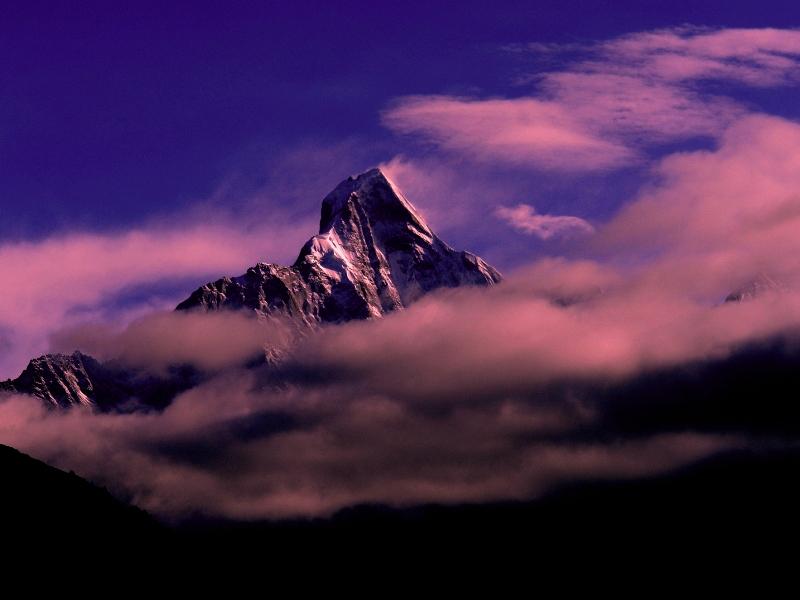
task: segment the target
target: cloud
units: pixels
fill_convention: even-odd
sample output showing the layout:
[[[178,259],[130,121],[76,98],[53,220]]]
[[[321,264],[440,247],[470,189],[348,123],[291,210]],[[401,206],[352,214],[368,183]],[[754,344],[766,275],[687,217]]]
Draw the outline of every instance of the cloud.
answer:
[[[744,29],[706,30],[683,28],[634,34],[586,46],[546,47],[547,55],[569,54],[573,59],[554,70],[533,75],[527,82],[536,84],[532,94],[513,98],[472,98],[445,96],[412,96],[399,99],[383,113],[383,122],[397,133],[417,135],[443,149],[477,161],[532,167],[544,170],[586,172],[632,166],[645,160],[650,150],[664,144],[700,138],[714,138],[749,110],[732,98],[708,91],[704,83],[712,79],[756,88],[797,84],[800,79],[800,30]],[[530,45],[529,52],[542,53],[541,44]]]
[[[51,336],[51,351],[68,353],[78,350],[102,361],[112,361],[128,368],[143,370],[161,375],[171,366],[188,365],[204,371],[214,372],[238,366],[263,356],[265,347],[280,348],[289,344],[293,331],[287,325],[276,319],[266,321],[248,313],[232,312],[204,313],[168,311],[152,313],[136,319],[121,329],[102,324],[84,324],[58,331]]]
[[[480,161],[501,161],[524,166],[537,166],[557,170],[589,170],[609,168],[635,159],[635,154],[623,145],[603,139],[574,118],[566,108],[556,103],[531,98],[517,99],[492,99],[482,100],[441,96],[405,97],[383,114],[383,122],[395,131],[406,134],[419,134],[444,149],[458,153]]]
[[[632,274],[589,262],[550,260],[534,264],[495,288],[443,291],[384,319],[333,326],[301,341],[277,372],[228,368],[206,383],[179,396],[163,413],[111,415],[77,411],[47,412],[29,398],[10,398],[0,402],[0,440],[88,477],[164,517],[177,519],[198,513],[239,518],[321,515],[358,502],[381,502],[399,506],[417,503],[481,501],[532,498],[564,482],[583,479],[641,477],[665,471],[748,441],[737,435],[656,431],[645,435],[599,430],[605,408],[595,395],[648,370],[726,355],[743,343],[800,325],[800,298],[790,292],[752,302],[718,307],[691,299],[684,285],[666,286],[640,272]],[[178,317],[178,324],[155,319],[110,340],[113,353],[149,359],[169,361],[187,355],[185,335],[204,337],[214,327]],[[259,339],[236,334],[229,341],[251,351]],[[212,361],[222,367],[240,351],[229,347]],[[160,327],[171,334],[164,337],[150,335]]]
[[[562,483],[585,479],[643,477],[663,472],[724,450],[758,443],[737,432],[694,432],[681,422],[645,431],[608,429],[606,400],[628,381],[646,372],[724,358],[747,344],[800,327],[800,296],[791,289],[744,303],[717,305],[695,291],[712,283],[720,295],[728,282],[713,261],[686,261],[678,252],[640,268],[603,265],[592,261],[544,260],[512,274],[500,287],[447,290],[428,296],[408,309],[379,320],[332,326],[299,342],[278,371],[227,368],[207,382],[179,396],[163,413],[112,415],[75,411],[49,413],[29,398],[10,397],[0,402],[0,440],[64,468],[72,469],[165,518],[181,519],[198,513],[235,518],[259,518],[325,514],[355,503],[380,502],[399,506],[429,502],[477,502],[535,497]],[[219,325],[203,325],[179,316],[177,324],[155,320],[128,328],[128,334],[103,340],[118,355],[160,359],[187,358],[187,335],[203,337]],[[229,342],[249,351],[260,339],[236,334]],[[646,387],[635,399],[639,412],[651,400]],[[240,350],[223,348],[221,367]],[[700,403],[705,393],[702,386],[689,397]],[[681,388],[674,401],[686,402],[687,389]],[[161,327],[172,334],[164,338],[151,334]]]
[[[722,135],[718,150],[675,154],[666,158],[655,169],[656,181],[634,201],[625,207],[589,242],[595,251],[644,256],[662,256],[666,262],[681,262],[690,272],[696,263],[708,272],[737,274],[741,278],[763,271],[788,282],[798,278],[794,257],[800,249],[797,233],[800,229],[800,174],[800,124],[780,118],[763,115],[752,115],[736,123]]]
[[[774,294],[756,302],[719,306],[703,297],[697,299],[690,282],[675,278],[675,264],[630,274],[559,262],[557,269],[563,271],[553,282],[545,278],[557,268],[549,264],[539,264],[494,290],[458,291],[422,300],[411,309],[374,323],[356,323],[325,331],[298,349],[294,368],[299,369],[297,378],[330,378],[331,383],[359,382],[361,393],[395,396],[421,406],[435,406],[440,403],[479,403],[487,399],[537,397],[537,390],[563,382],[620,381],[648,371],[692,362],[724,358],[743,345],[800,327],[800,297],[794,293]],[[718,277],[719,295],[724,296],[724,287]],[[692,274],[702,277],[702,270]]]
[[[526,204],[519,204],[514,207],[498,207],[495,211],[495,215],[506,222],[515,229],[524,233],[537,236],[541,239],[546,240],[553,238],[590,234],[594,231],[594,227],[586,221],[578,217],[573,216],[538,215],[534,207]]]
[[[342,507],[365,502],[403,506],[429,502],[454,502],[533,498],[562,482],[585,478],[627,478],[662,472],[741,443],[731,436],[679,433],[624,439],[614,443],[557,438],[575,427],[575,417],[567,410],[541,408],[511,399],[493,404],[454,407],[435,413],[421,411],[397,398],[357,395],[310,389],[254,391],[248,374],[239,373],[234,377],[222,377],[182,395],[163,413],[113,415],[91,414],[79,411],[46,413],[25,397],[0,399],[0,439],[52,464],[72,469],[165,519],[180,519],[199,514],[244,519],[273,518],[329,514]]]
[[[734,28],[718,30],[688,27],[627,35],[598,45],[595,51],[621,70],[636,71],[674,81],[713,79],[736,81],[747,85],[769,87],[796,83],[800,74],[800,30],[767,28],[757,29],[738,29]],[[592,69],[592,63],[586,63],[586,69]]]
[[[219,223],[214,225],[175,221],[112,233],[69,233],[34,242],[15,242],[0,244],[0,268],[7,281],[13,282],[0,297],[0,331],[5,331],[14,350],[0,357],[0,373],[10,376],[17,375],[29,358],[46,350],[48,334],[72,324],[104,318],[116,323],[138,317],[144,312],[171,307],[186,294],[186,288],[226,274],[235,274],[259,260],[286,256],[288,247],[295,248],[308,232],[282,222],[256,227],[245,227],[218,219]],[[133,304],[114,303],[114,296],[133,296]]]
[[[260,338],[235,334],[211,366],[228,367],[207,382],[179,396],[162,414],[95,414],[77,410],[48,413],[30,398],[11,397],[0,402],[0,440],[66,469],[72,469],[161,516],[179,519],[198,513],[235,518],[259,518],[325,514],[355,503],[378,502],[401,506],[418,503],[530,499],[562,483],[584,479],[642,477],[666,471],[726,449],[745,446],[750,442],[737,433],[687,432],[683,428],[623,433],[605,428],[603,399],[630,378],[653,370],[728,356],[742,345],[800,326],[800,298],[792,290],[746,303],[719,306],[693,298],[691,281],[675,278],[675,265],[658,265],[656,273],[560,259],[539,262],[510,276],[501,286],[444,291],[427,297],[408,309],[379,320],[331,326],[299,342],[279,369],[239,370],[226,361],[254,348]],[[157,318],[108,341],[113,354],[168,362],[194,354],[181,346],[227,323],[206,326],[180,318],[166,325],[167,337],[151,335],[164,324]],[[637,402],[649,402],[645,392]]]

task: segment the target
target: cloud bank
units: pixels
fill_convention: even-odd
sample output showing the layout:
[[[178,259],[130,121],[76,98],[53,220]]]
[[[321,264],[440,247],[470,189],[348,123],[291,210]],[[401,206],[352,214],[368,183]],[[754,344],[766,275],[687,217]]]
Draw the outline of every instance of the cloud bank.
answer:
[[[672,430],[623,435],[600,430],[605,409],[597,392],[652,369],[728,355],[740,344],[800,325],[800,298],[789,292],[747,303],[713,306],[686,298],[683,290],[664,290],[647,277],[626,275],[594,264],[551,261],[530,267],[495,289],[458,290],[429,296],[409,309],[380,320],[331,327],[299,343],[278,370],[248,371],[228,368],[204,384],[180,395],[163,413],[117,415],[45,411],[32,399],[12,397],[0,403],[0,440],[64,468],[72,469],[163,517],[180,519],[198,513],[246,519],[328,514],[342,507],[366,501],[403,506],[416,503],[528,499],[574,479],[640,477],[663,472],[719,451],[747,444],[739,434]],[[185,350],[167,340],[158,351],[162,358],[186,359]]]

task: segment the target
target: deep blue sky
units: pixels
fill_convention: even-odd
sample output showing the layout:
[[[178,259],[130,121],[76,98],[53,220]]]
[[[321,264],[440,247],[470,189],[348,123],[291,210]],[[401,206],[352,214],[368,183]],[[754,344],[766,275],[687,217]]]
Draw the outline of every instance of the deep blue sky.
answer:
[[[530,65],[498,49],[507,43],[584,41],[684,23],[713,26],[795,26],[799,18],[795,2],[669,1],[562,1],[554,2],[362,2],[144,3],[5,3],[0,29],[0,210],[0,234],[6,239],[30,238],[73,227],[96,230],[126,226],[206,198],[234,171],[257,183],[262,167],[300,143],[335,144],[346,139],[359,141],[358,164],[375,163],[414,149],[380,125],[379,111],[400,95],[433,93],[493,95],[518,93],[512,82]],[[789,97],[769,96],[778,109]],[[348,173],[331,172],[331,185]]]

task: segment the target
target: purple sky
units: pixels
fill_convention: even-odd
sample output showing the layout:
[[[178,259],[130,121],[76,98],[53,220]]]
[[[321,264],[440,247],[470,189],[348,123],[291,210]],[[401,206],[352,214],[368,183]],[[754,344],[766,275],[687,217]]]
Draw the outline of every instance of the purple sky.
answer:
[[[315,231],[321,197],[348,175],[381,163],[447,242],[479,253],[506,273],[540,256],[594,254],[589,235],[656,180],[653,169],[663,157],[684,150],[715,148],[727,128],[748,113],[764,113],[797,120],[798,43],[790,30],[800,19],[792,2],[596,1],[555,2],[487,2],[389,4],[360,2],[314,3],[139,3],[124,9],[104,3],[27,3],[5,8],[0,28],[3,96],[0,109],[0,270],[22,282],[0,308],[0,345],[0,377],[15,375],[29,356],[48,350],[47,337],[60,327],[85,318],[121,323],[149,310],[172,306],[200,283],[223,274],[237,274],[256,261],[291,262],[302,242]]]
[[[270,165],[304,144],[325,147],[349,141],[359,150],[333,164],[308,164],[323,175],[315,194],[301,200],[303,210],[316,210],[319,196],[349,172],[390,159],[399,152],[414,157],[425,150],[415,139],[399,138],[380,123],[380,113],[397,97],[418,94],[521,96],[528,90],[516,80],[536,72],[537,60],[502,49],[510,44],[591,42],[628,33],[689,23],[706,26],[797,26],[797,11],[791,2],[672,1],[565,1],[553,2],[462,2],[456,11],[451,3],[407,2],[401,6],[369,2],[338,2],[156,3],[138,2],[125,9],[105,3],[25,3],[5,7],[0,30],[0,53],[3,57],[0,153],[0,233],[5,239],[40,237],[51,232],[78,227],[96,230],[129,226],[152,215],[170,213],[207,198],[233,177],[243,188],[258,187],[270,176]],[[760,99],[780,111],[796,111],[793,91]],[[539,192],[529,169],[516,169],[522,191]],[[308,178],[295,168],[284,175],[300,185]],[[604,212],[604,208],[587,203],[578,212]],[[570,189],[558,193],[572,199]]]

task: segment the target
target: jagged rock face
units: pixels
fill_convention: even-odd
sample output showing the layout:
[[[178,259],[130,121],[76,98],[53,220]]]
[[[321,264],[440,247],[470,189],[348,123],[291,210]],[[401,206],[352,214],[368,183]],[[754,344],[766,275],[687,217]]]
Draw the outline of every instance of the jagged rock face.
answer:
[[[233,309],[252,309],[264,316],[289,317],[293,320],[307,322],[311,311],[311,296],[309,286],[295,269],[271,264],[260,263],[248,269],[244,275],[237,277],[226,277],[203,286],[191,294],[189,298],[177,306],[177,310],[200,308],[206,310]]]
[[[76,352],[71,355],[57,354],[46,355],[32,360],[17,379],[7,382],[6,389],[35,395],[54,407],[66,407],[76,405],[95,406],[94,389],[90,373],[99,370],[99,363],[88,356]]]
[[[195,309],[211,310],[249,308],[262,315],[288,317],[305,325],[371,318],[405,307],[425,294],[438,288],[468,285],[493,285],[501,280],[500,274],[480,258],[468,252],[455,251],[436,236],[405,197],[379,169],[374,169],[356,177],[351,177],[341,183],[323,200],[319,233],[305,244],[293,266],[289,268],[268,264],[258,264],[239,277],[221,279],[203,286],[178,306],[178,310]]]
[[[89,356],[77,351],[72,354],[48,354],[32,360],[18,378],[0,383],[0,391],[14,392],[38,397],[50,408],[69,408],[75,406],[82,406],[103,410],[126,408],[164,408],[175,395],[197,383],[199,375],[189,368],[176,368],[163,377],[136,374],[110,362],[102,363]]]

